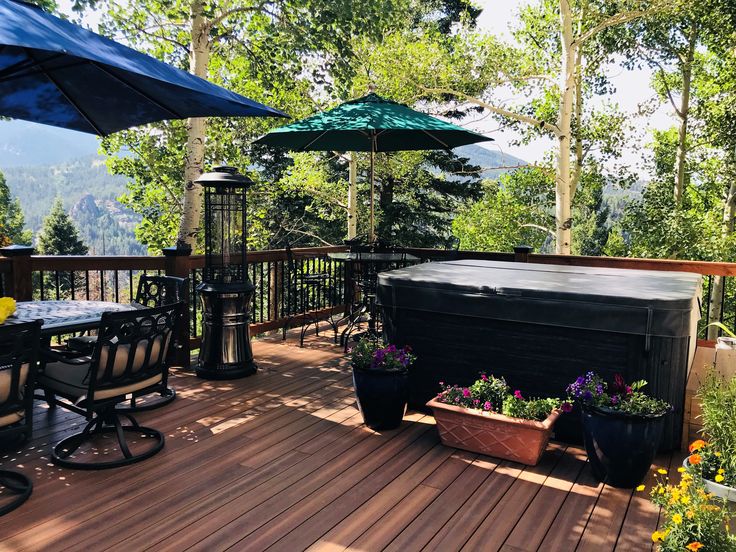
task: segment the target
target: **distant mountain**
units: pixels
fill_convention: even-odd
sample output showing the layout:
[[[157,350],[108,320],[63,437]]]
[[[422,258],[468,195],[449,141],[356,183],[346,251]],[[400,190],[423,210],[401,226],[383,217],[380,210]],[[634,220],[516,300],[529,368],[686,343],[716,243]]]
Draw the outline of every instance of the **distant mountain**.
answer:
[[[145,248],[135,239],[134,230],[141,218],[115,200],[126,190],[126,178],[109,174],[102,158],[96,155],[89,155],[82,158],[58,164],[9,167],[2,169],[12,195],[19,198],[25,217],[27,227],[37,234],[56,197],[61,197],[64,206],[79,228],[82,236],[92,254],[125,255],[145,254]]]
[[[513,168],[520,166],[528,165],[528,162],[512,155],[503,153],[497,150],[491,150],[475,144],[471,144],[453,149],[454,153],[461,157],[465,157],[469,159],[469,163],[483,168],[482,177],[492,179],[498,178],[502,174],[514,170]]]
[[[5,172],[6,168],[22,166],[43,165],[53,165],[65,162],[78,158],[97,154],[99,142],[95,136],[88,134],[17,120],[0,120],[0,171]]]

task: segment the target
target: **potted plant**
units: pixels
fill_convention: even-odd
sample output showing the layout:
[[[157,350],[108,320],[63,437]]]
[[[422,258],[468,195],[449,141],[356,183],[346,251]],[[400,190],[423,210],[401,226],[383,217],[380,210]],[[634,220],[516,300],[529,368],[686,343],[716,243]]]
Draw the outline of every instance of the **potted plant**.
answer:
[[[353,382],[359,409],[367,426],[375,430],[394,429],[400,425],[406,410],[408,398],[408,369],[415,359],[409,347],[399,348],[392,344],[384,346],[380,341],[364,336],[351,351],[353,374]]]
[[[647,384],[642,380],[628,385],[618,373],[610,385],[594,372],[589,372],[584,376],[579,377],[567,387],[568,398],[581,406],[582,421],[585,447],[594,475],[603,482],[616,487],[629,488],[635,487],[642,481],[649,469],[659,446],[665,417],[671,410],[671,405],[664,401],[647,395],[640,390]]]
[[[683,464],[691,474],[703,478],[705,486],[709,492],[736,503],[736,379],[725,379],[714,371],[710,369],[698,391],[697,397],[701,404],[702,411],[700,418],[703,424],[702,432],[704,437],[691,443],[689,447],[690,456],[686,457]]]
[[[442,443],[449,446],[535,466],[546,448],[555,422],[561,413],[561,401],[557,399],[525,399],[517,389],[512,395],[504,379],[481,374],[481,378],[469,387],[450,386],[440,382],[441,392],[426,404],[432,409]]]
[[[650,493],[651,501],[662,509],[661,524],[651,537],[652,541],[658,543],[659,552],[680,552],[684,551],[697,552],[733,552],[736,548],[736,536],[730,532],[729,524],[731,515],[724,500],[714,496],[706,491],[701,478],[693,476],[680,467],[682,477],[678,485],[670,485],[666,478],[666,470],[660,469]],[[638,486],[636,491],[644,491],[645,485]]]

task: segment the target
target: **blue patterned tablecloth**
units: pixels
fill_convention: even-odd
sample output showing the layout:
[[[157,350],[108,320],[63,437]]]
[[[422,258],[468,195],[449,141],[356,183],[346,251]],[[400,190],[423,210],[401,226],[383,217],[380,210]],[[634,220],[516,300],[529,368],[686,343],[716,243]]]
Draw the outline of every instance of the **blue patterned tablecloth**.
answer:
[[[104,312],[116,312],[133,310],[139,308],[135,305],[101,301],[69,300],[71,301],[38,301],[18,302],[15,315],[7,320],[7,323],[30,321],[40,319],[44,320],[42,332],[46,334],[53,334],[63,332],[70,332],[97,327]]]

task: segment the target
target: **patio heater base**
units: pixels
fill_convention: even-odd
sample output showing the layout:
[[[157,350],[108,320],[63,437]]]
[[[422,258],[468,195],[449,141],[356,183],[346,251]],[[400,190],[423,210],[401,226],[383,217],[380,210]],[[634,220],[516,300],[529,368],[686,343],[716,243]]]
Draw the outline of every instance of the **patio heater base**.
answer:
[[[196,373],[200,377],[207,379],[236,379],[256,374],[257,366],[253,359],[249,330],[250,315],[249,310],[255,287],[249,282],[241,284],[214,284],[202,283],[197,289],[200,295],[203,309],[203,332]]]

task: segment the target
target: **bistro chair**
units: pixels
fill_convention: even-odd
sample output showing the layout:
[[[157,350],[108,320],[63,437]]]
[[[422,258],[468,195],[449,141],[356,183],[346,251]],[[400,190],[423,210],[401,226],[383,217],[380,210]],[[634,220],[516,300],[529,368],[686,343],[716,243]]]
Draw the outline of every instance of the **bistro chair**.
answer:
[[[33,392],[37,368],[37,362],[40,340],[41,321],[0,326],[0,442],[7,443],[14,441],[21,443],[30,438],[32,432]],[[33,487],[32,481],[24,474],[14,470],[0,469],[0,516],[17,508],[30,497]]]
[[[184,301],[189,280],[184,278],[156,275],[140,275],[134,303],[150,308],[162,306]],[[164,374],[158,399],[148,399],[142,404],[137,404],[135,399],[131,399],[130,404],[117,406],[119,409],[134,412],[146,411],[166,405],[173,401],[176,396],[175,390],[168,386],[168,362],[164,368]],[[68,350],[88,356],[92,354],[97,338],[93,335],[84,335],[70,338],[66,343]]]
[[[123,466],[149,458],[164,447],[164,435],[157,430],[139,425],[129,412],[119,410],[115,406],[132,398],[160,391],[165,379],[165,359],[174,338],[184,303],[176,303],[154,308],[103,314],[92,356],[88,358],[71,358],[51,352],[44,353],[48,360],[42,373],[38,377],[38,385],[55,396],[52,401],[57,405],[84,416],[88,421],[83,431],[64,439],[53,447],[52,460],[60,466],[77,469],[102,469]],[[83,445],[110,433],[116,435],[121,457],[111,460],[93,461],[69,459]],[[126,432],[152,440],[153,444],[142,452],[132,453],[126,438]],[[95,458],[107,457],[106,452],[88,455]],[[127,418],[131,425],[123,425],[120,418]]]
[[[304,338],[310,326],[314,325],[316,334],[319,335],[319,326],[320,318],[315,314],[315,310],[319,308],[321,298],[326,299],[334,299],[336,292],[334,277],[328,269],[324,266],[325,258],[308,257],[294,253],[287,243],[285,249],[287,258],[284,291],[284,314],[285,322],[282,328],[282,337],[285,341],[287,331],[292,325],[295,320],[299,320],[301,325],[300,336],[300,347],[303,347]],[[338,325],[340,320],[331,315],[325,319],[330,325],[334,332],[334,341],[337,342]]]

